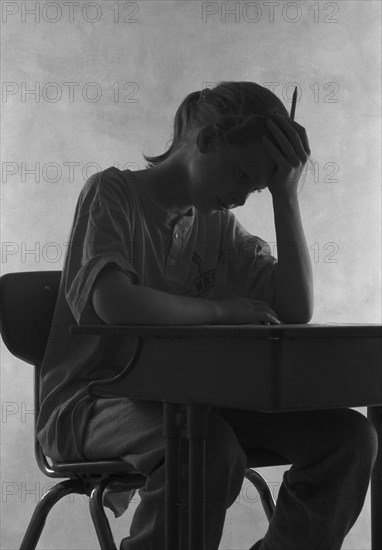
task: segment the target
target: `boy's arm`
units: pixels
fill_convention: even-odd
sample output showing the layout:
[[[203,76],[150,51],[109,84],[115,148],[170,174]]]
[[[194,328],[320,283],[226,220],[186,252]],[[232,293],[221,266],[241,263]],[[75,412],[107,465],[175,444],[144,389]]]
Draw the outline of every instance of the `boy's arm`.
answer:
[[[130,280],[129,276],[121,271],[110,266],[105,266],[97,277],[92,290],[91,299],[95,312],[105,323],[118,325],[135,324],[162,325],[219,323],[219,318],[218,302],[212,300],[175,295],[140,285],[134,285]]]
[[[297,193],[291,193],[286,196],[273,195],[273,205],[278,254],[278,262],[275,268],[275,299],[272,305],[282,321],[286,323],[309,323],[313,315],[314,299],[312,265],[302,225],[298,202]]]
[[[308,323],[313,316],[313,282],[312,267],[301,221],[298,200],[298,184],[308,160],[310,153],[310,149],[307,134],[304,127],[292,120],[279,115],[269,122],[269,127],[280,145],[276,148],[265,135],[260,139],[276,163],[277,169],[271,178],[268,187],[272,195],[278,251],[278,264],[275,270],[275,297],[272,306],[284,323]]]

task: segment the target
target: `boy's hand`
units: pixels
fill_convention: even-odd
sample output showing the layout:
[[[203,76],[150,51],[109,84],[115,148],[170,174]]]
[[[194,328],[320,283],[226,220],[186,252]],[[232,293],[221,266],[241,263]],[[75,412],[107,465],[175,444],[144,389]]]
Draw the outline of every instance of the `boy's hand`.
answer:
[[[217,301],[219,312],[219,324],[282,324],[278,318],[276,313],[265,301],[252,299],[244,297],[239,297],[237,298]]]
[[[274,115],[277,123],[270,121],[267,125],[269,129],[277,140],[282,153],[276,148],[266,136],[262,136],[261,141],[278,166],[277,170],[269,182],[268,188],[273,197],[278,196],[282,196],[297,195],[297,186],[307,162],[311,152],[305,128],[300,125],[296,122],[278,115]]]

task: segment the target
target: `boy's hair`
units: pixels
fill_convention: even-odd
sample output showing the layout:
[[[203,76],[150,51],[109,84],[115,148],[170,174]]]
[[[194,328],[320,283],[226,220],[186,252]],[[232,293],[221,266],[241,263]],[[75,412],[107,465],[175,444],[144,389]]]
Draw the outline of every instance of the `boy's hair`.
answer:
[[[229,145],[235,145],[239,146],[252,138],[260,139],[261,135],[266,135],[277,148],[278,143],[265,124],[266,118],[272,118],[276,113],[289,119],[289,114],[280,99],[268,89],[254,82],[239,82],[223,81],[211,89],[206,89],[188,94],[177,109],[175,116],[172,143],[168,150],[160,156],[151,156],[143,155],[148,164],[146,168],[151,168],[165,160],[181,147],[184,142],[196,136],[196,141],[199,145],[200,130],[204,127],[204,132],[208,133],[217,149]]]

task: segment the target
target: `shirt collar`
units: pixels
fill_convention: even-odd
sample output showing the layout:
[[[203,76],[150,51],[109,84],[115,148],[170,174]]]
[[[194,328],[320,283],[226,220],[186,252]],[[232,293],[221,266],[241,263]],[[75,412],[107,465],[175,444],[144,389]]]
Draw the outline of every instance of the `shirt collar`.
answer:
[[[142,185],[140,185],[134,176],[134,171],[126,169],[123,173],[133,179],[136,188],[145,205],[154,216],[159,223],[165,225],[169,228],[172,229],[177,223],[183,227],[187,227],[192,226],[196,215],[196,209],[193,205],[188,212],[188,215],[184,215],[174,211],[168,211],[161,207],[147,192]]]

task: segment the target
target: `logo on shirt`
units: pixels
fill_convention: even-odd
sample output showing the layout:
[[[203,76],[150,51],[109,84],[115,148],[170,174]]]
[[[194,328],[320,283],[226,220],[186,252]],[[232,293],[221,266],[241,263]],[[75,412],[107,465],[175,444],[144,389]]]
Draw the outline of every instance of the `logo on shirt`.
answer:
[[[198,275],[191,283],[191,290],[186,291],[186,295],[190,295],[196,297],[202,297],[204,298],[210,295],[213,291],[216,278],[217,269],[215,268],[206,271],[202,268],[201,263],[201,259],[198,253],[194,251],[192,257],[192,263],[196,265],[198,273]]]

